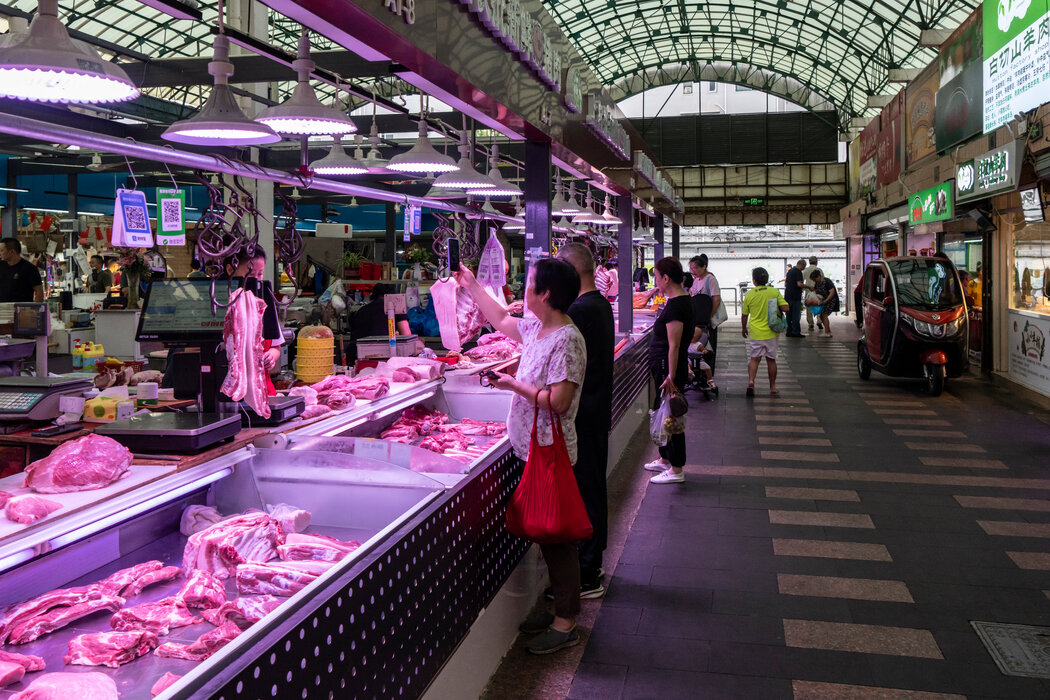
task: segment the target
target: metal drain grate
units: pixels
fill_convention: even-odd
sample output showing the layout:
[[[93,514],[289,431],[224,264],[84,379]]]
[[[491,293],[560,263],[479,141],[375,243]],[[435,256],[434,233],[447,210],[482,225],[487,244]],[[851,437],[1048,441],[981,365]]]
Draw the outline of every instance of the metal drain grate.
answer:
[[[973,627],[1000,669],[1006,675],[1050,679],[1050,628],[1024,625],[970,621]]]

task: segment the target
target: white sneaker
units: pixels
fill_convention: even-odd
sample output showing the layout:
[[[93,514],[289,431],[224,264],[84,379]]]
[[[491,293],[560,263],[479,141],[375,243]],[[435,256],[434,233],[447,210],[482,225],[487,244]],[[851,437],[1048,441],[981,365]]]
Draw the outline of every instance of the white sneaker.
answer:
[[[644,469],[649,471],[658,472],[663,472],[668,469],[668,465],[661,460],[657,460],[648,463],[644,465]]]
[[[672,469],[667,469],[666,471],[651,478],[649,482],[656,484],[661,484],[684,483],[684,472],[675,473]]]

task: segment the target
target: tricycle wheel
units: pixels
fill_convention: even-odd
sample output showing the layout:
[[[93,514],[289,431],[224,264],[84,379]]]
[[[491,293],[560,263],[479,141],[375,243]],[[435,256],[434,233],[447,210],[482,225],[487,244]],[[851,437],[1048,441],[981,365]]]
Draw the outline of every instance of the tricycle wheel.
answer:
[[[924,376],[926,383],[926,388],[927,392],[930,396],[937,397],[943,392],[945,381],[945,369],[943,365],[928,364],[924,366]]]
[[[872,370],[870,358],[866,350],[862,345],[858,349],[858,359],[857,364],[859,377],[863,380],[869,380]]]

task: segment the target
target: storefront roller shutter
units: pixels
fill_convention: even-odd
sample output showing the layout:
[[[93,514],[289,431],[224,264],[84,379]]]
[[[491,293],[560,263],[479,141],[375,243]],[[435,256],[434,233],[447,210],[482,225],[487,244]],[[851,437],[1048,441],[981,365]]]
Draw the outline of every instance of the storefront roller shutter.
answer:
[[[792,114],[773,114],[767,115],[767,137],[768,163],[794,163],[803,161],[800,140],[800,119],[803,115],[799,113]]]
[[[724,164],[732,162],[730,145],[731,139],[731,117],[724,115],[704,116],[701,122],[700,157],[699,161],[703,164]]]
[[[766,161],[766,114],[756,115],[734,115],[732,122],[731,145],[731,163],[761,163]]]

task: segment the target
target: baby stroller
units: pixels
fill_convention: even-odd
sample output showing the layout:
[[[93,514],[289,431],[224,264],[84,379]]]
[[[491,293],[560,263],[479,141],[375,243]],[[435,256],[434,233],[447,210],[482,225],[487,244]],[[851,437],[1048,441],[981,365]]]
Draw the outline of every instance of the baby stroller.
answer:
[[[709,335],[709,325],[713,303],[711,297],[705,294],[699,294],[692,297],[693,310],[696,323],[693,334],[690,338],[687,356],[689,364],[690,379],[685,388],[690,389],[695,389],[703,394],[705,400],[710,400],[712,393],[716,398],[719,393],[718,387],[714,384],[713,379],[708,376],[712,369],[715,361],[715,352],[710,348]]]

